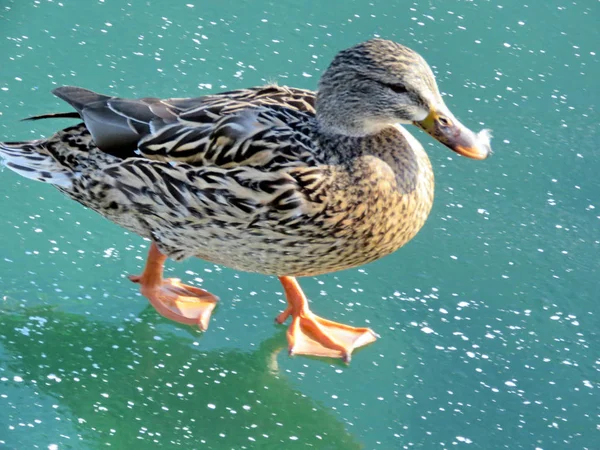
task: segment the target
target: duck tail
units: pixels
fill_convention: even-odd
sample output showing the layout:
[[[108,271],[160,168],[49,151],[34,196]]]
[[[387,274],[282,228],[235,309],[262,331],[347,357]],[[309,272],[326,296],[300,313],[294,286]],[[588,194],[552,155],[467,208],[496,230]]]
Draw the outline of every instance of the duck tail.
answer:
[[[59,163],[47,149],[44,140],[36,140],[34,141],[12,142],[0,142],[0,158],[6,167],[22,176],[27,178],[52,184],[65,188],[72,187],[73,172],[66,167]]]
[[[69,189],[72,185],[74,178],[78,175],[81,156],[87,158],[91,143],[90,134],[82,123],[58,132],[50,138],[29,141],[13,142],[0,142],[0,159],[6,167],[22,176],[27,178],[52,184],[64,189]]]

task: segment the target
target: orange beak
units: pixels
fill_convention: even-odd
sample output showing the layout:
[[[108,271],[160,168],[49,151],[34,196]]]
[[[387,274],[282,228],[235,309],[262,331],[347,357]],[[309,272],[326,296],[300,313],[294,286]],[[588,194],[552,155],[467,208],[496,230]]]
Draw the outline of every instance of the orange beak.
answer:
[[[457,153],[473,159],[482,160],[488,157],[491,153],[491,149],[490,142],[491,136],[488,130],[483,130],[476,134],[456,120],[450,112],[442,112],[432,109],[429,114],[425,119],[414,124],[425,131],[441,143],[445,145]]]

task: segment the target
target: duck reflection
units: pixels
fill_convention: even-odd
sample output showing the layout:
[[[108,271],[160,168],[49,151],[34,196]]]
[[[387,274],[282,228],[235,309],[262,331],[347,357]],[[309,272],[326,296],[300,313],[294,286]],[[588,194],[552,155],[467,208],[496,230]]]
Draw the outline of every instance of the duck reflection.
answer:
[[[144,321],[134,320],[112,324],[45,308],[25,308],[18,312],[0,314],[0,341],[7,369],[22,375],[27,385],[42,394],[58,399],[60,420],[56,425],[59,436],[62,420],[77,428],[86,446],[112,445],[117,448],[138,448],[142,445],[179,446],[186,448],[249,448],[274,449],[303,447],[356,449],[362,447],[333,412],[307,397],[277,370],[276,356],[287,345],[283,330],[261,344],[256,351],[223,350],[205,351],[194,345],[195,337],[165,333],[157,340],[156,329]],[[154,317],[154,312],[149,308],[140,314],[142,320],[147,313]]]

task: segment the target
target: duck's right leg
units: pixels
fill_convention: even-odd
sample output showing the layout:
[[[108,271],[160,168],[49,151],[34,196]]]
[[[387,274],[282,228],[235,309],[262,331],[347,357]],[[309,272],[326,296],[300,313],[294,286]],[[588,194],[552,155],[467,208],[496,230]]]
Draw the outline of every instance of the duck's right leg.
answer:
[[[154,241],[150,248],[143,274],[129,276],[130,280],[141,285],[140,290],[158,312],[165,317],[180,323],[191,325],[197,325],[204,332],[208,327],[211,314],[218,301],[218,297],[197,287],[182,284],[178,278],[163,279],[164,263],[167,257],[161,253]]]

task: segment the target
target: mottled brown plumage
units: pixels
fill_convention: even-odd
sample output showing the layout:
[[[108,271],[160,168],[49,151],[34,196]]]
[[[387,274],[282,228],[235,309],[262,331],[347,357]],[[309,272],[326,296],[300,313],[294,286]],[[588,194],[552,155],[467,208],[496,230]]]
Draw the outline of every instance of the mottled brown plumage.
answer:
[[[417,53],[395,42],[374,39],[339,53],[321,79],[318,92],[271,85],[190,99],[120,99],[73,87],[57,88],[54,93],[72,105],[85,122],[58,132],[47,140],[0,144],[7,166],[27,177],[53,183],[67,195],[131,231],[154,241],[166,256],[179,260],[192,256],[240,270],[289,277],[321,274],[363,265],[391,253],[413,238],[423,225],[433,204],[433,171],[423,147],[398,123],[415,123],[457,152],[481,159],[489,154],[489,139],[485,133],[475,135],[455,120],[443,103],[430,68]]]

